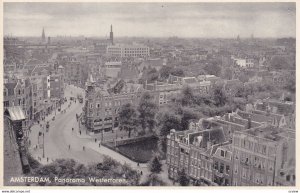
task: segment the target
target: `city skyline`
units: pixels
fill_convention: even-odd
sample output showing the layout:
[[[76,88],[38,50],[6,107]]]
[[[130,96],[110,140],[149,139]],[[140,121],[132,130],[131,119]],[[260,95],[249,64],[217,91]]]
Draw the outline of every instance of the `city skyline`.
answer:
[[[296,37],[296,26],[295,3],[186,3],[90,3],[4,3],[4,35],[23,36],[41,36],[42,28],[45,28],[46,36],[78,36],[109,37],[109,28],[112,23],[116,37],[170,37],[175,36],[189,38],[232,38],[238,36],[246,38],[252,36],[261,38]]]

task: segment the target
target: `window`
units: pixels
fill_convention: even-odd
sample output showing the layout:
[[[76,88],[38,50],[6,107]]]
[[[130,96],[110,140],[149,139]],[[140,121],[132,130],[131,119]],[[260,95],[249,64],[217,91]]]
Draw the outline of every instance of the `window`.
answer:
[[[218,165],[219,165],[217,161],[214,163],[214,169],[218,170]]]
[[[9,107],[9,101],[4,101],[4,107]]]
[[[229,174],[230,170],[230,166],[228,165],[226,165],[226,174]]]
[[[221,150],[221,156],[224,157],[225,157],[225,153],[224,150]]]
[[[220,163],[220,173],[223,173],[224,171],[224,163]]]

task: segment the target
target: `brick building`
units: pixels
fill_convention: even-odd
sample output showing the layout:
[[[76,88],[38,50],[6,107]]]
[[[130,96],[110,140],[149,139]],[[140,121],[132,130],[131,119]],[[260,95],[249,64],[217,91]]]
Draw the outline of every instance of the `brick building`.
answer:
[[[127,103],[136,103],[143,93],[137,90],[131,92],[116,94],[110,94],[105,90],[99,89],[101,88],[96,87],[95,82],[91,75],[86,85],[86,95],[84,107],[84,112],[83,121],[88,130],[89,131],[95,134],[99,133],[110,132],[119,125],[118,120],[118,113],[121,106]]]
[[[12,107],[19,106],[21,107],[24,113],[26,120],[22,123],[26,126],[31,125],[31,121],[33,118],[32,96],[32,86],[29,79],[11,79],[6,83],[4,83],[4,95],[3,93],[4,99],[3,103],[4,109],[6,109]]]

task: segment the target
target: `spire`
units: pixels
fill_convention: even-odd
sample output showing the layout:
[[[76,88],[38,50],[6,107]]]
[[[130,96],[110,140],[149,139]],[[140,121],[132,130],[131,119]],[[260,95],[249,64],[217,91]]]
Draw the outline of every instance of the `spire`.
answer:
[[[113,40],[113,36],[112,25],[111,26],[110,37],[110,41],[112,45],[114,44]]]
[[[46,39],[45,34],[44,28],[43,26],[42,35],[42,40],[44,43]]]

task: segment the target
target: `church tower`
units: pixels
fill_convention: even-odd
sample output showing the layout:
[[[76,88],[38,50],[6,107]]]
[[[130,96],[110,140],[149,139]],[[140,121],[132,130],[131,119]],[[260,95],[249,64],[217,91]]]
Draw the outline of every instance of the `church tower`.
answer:
[[[114,44],[113,39],[113,33],[112,24],[111,26],[110,37],[110,41],[112,45]]]
[[[45,31],[44,32],[44,28],[43,26],[42,35],[42,41],[43,43],[46,42]]]

